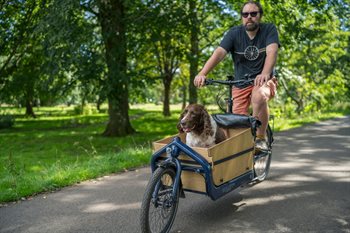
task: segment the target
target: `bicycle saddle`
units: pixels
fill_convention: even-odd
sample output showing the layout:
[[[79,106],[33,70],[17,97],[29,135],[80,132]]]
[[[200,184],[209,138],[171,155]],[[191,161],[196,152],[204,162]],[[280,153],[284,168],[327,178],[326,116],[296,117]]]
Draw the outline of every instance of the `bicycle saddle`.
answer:
[[[235,114],[213,114],[212,116],[213,118],[220,127],[225,128],[251,128],[253,133],[255,133],[256,129],[261,125],[261,122],[254,117],[245,115]]]

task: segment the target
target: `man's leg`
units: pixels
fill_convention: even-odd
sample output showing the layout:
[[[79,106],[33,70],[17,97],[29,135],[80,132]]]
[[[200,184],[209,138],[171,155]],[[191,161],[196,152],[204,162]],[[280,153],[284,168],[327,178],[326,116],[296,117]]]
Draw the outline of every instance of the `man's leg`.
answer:
[[[253,89],[252,94],[252,100],[253,116],[260,120],[262,124],[261,127],[258,128],[257,133],[258,138],[265,138],[265,135],[268,123],[269,118],[269,114],[268,101],[273,97],[274,97],[276,90],[276,81],[274,78],[273,80],[269,80],[266,85],[260,87],[256,85]]]
[[[232,94],[234,102],[233,103],[233,107],[232,112],[235,114],[249,115],[248,111],[251,101],[251,94],[253,89],[253,85],[242,89],[234,87],[232,90]]]

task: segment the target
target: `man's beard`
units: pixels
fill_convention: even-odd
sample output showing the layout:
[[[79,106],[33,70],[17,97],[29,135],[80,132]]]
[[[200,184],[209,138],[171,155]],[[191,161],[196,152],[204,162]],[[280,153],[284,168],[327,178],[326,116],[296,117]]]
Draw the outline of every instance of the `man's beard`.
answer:
[[[250,22],[250,24],[246,24],[245,27],[246,31],[256,31],[254,30],[258,29],[259,25],[259,23],[254,22]]]

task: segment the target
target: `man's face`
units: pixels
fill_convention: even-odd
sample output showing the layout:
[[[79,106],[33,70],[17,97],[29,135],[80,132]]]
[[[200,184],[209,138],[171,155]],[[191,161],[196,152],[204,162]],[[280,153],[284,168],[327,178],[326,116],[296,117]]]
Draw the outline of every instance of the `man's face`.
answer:
[[[261,17],[261,13],[259,12],[259,8],[254,4],[248,4],[246,5],[245,5],[241,13],[242,15],[242,23],[245,27],[247,32],[248,31],[252,31],[256,30],[259,26],[260,21]]]

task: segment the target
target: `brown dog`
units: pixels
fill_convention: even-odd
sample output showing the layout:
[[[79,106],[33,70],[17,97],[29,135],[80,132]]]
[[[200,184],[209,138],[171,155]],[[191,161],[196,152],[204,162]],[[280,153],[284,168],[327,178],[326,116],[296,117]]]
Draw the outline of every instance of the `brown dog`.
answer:
[[[212,117],[206,110],[203,105],[195,104],[191,104],[186,107],[180,116],[179,122],[177,126],[179,131],[179,132],[183,132],[187,133],[186,136],[186,144],[193,147],[210,147],[215,144],[225,140],[226,138],[223,130],[218,127],[216,123]]]

